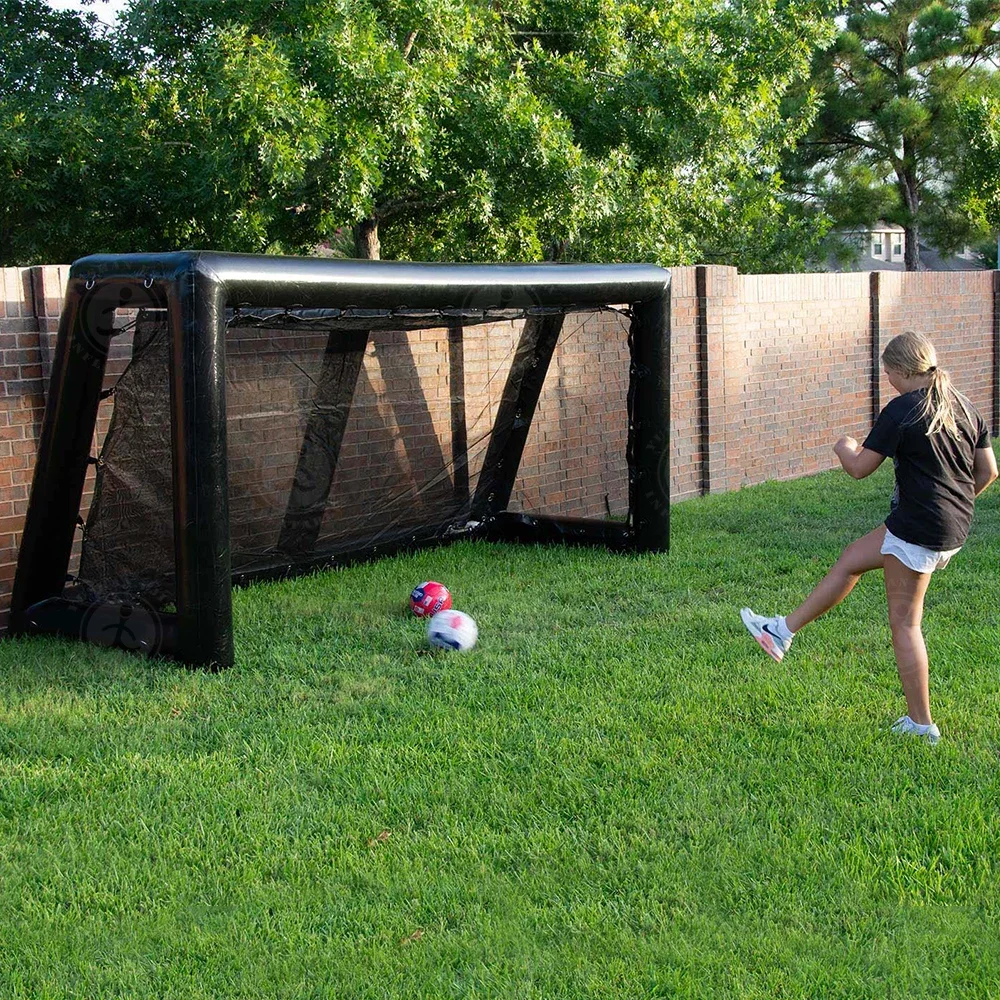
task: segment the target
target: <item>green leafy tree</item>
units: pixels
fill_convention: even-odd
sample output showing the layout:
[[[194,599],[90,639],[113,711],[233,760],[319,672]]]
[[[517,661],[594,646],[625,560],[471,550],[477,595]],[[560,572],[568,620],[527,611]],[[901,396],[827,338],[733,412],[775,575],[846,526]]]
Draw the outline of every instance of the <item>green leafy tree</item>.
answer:
[[[678,0],[668,5],[652,0],[471,0],[283,0],[133,0],[122,28],[104,40],[114,57],[64,109],[78,123],[74,170],[87,178],[78,219],[53,259],[90,251],[157,250],[193,245],[256,252],[306,252],[322,244],[337,252],[394,258],[653,260],[669,265],[707,259],[757,270],[799,267],[822,233],[824,222],[801,214],[785,195],[779,161],[809,126],[817,105],[807,98],[788,116],[781,101],[808,71],[811,53],[833,30],[821,3],[801,0]]]
[[[822,234],[823,220],[807,220],[798,227],[800,241],[784,241],[791,220],[779,165],[782,154],[792,147],[816,114],[815,102],[803,101],[792,116],[782,116],[782,103],[791,85],[808,73],[813,49],[833,36],[825,6],[807,2],[778,3],[765,0],[742,2],[613,3],[608,0],[562,0],[534,5],[527,13],[531,69],[542,93],[568,117],[584,154],[606,168],[599,193],[604,212],[588,220],[586,244],[605,258],[620,259],[634,246],[666,263],[689,263],[706,259],[754,270],[801,266],[810,247]]]
[[[532,92],[530,82],[511,59],[510,39],[491,5],[339,3],[311,0],[282,4],[204,0],[200,4],[134,3],[129,20],[140,94],[156,90],[156,119],[174,129],[174,151],[161,173],[202,177],[209,201],[219,201],[210,178],[221,175],[236,201],[255,195],[257,224],[243,234],[205,232],[210,243],[223,235],[242,249],[300,249],[323,242],[337,244],[349,230],[358,256],[379,257],[388,231],[390,255],[439,254],[454,257],[540,257],[556,245],[550,226],[558,219],[572,220],[586,170],[567,124]],[[234,140],[229,168],[219,174],[207,137],[213,133],[229,133]],[[247,50],[267,51],[271,71],[254,80],[241,67]],[[279,177],[256,152],[265,145],[287,151]],[[284,123],[267,109],[279,77]],[[219,114],[226,106],[240,109],[237,126]],[[150,118],[151,106],[137,107],[137,119]],[[190,106],[199,108],[200,135],[193,122]],[[150,148],[151,158],[163,160],[162,152]],[[204,210],[195,214],[204,226]]]
[[[919,268],[919,240],[924,234],[945,251],[975,235],[954,194],[963,149],[956,111],[963,94],[982,85],[986,64],[1000,51],[1000,36],[996,29],[1000,4],[993,0],[851,0],[846,4],[844,25],[833,45],[816,55],[807,93],[819,93],[824,106],[811,132],[786,165],[795,186],[842,227],[867,226],[881,217],[905,227],[905,266],[909,271]]]
[[[272,42],[235,25],[206,35],[169,68],[153,63],[115,79],[104,98],[114,132],[102,141],[99,166],[104,182],[96,208],[101,224],[97,230],[114,250],[165,250],[193,246],[262,253],[300,250],[301,229],[295,219],[308,166],[321,152],[328,136],[327,109],[301,83],[284,53]]]
[[[94,179],[87,169],[97,126],[89,100],[115,65],[112,47],[102,35],[95,16],[52,10],[43,0],[0,0],[0,264],[20,264],[58,260],[75,232],[88,228]]]
[[[989,248],[989,256],[994,256],[1000,243],[1000,89],[990,81],[991,86],[976,94],[966,96],[959,106],[958,117],[964,143],[964,153],[956,191],[972,226],[979,232],[993,234],[998,242]]]

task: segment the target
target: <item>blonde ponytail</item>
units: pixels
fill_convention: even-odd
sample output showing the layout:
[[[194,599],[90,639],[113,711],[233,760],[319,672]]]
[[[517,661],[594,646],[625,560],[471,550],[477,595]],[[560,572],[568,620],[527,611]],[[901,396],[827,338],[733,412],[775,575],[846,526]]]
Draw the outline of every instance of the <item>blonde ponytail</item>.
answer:
[[[930,376],[930,382],[918,416],[920,420],[926,419],[928,423],[927,436],[943,431],[953,437],[958,436],[955,405],[957,401],[968,416],[968,400],[953,387],[949,373],[937,367],[936,351],[930,341],[922,335],[911,331],[907,331],[891,339],[882,354],[882,360],[885,366],[908,377]]]
[[[922,407],[921,418],[928,418],[927,436],[931,436],[943,429],[950,436],[957,437],[958,433],[952,397],[954,393],[949,373],[936,367],[931,374],[931,382]]]

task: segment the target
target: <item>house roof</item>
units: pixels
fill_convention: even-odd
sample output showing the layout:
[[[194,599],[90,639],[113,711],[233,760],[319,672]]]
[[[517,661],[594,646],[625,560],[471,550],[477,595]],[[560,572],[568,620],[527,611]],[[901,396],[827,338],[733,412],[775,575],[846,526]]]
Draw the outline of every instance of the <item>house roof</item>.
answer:
[[[982,254],[973,253],[968,256],[942,254],[937,250],[921,242],[920,250],[921,269],[931,271],[957,271],[984,270],[988,269]]]
[[[886,222],[883,220],[879,220],[870,227],[861,226],[848,229],[837,230],[841,235],[848,236],[866,235],[880,233],[896,233],[901,234],[905,233],[904,227],[896,224]]]
[[[921,241],[920,246],[920,271],[964,271],[987,270],[988,266],[980,253],[967,256],[944,254]],[[905,271],[905,263],[901,260],[881,260],[864,251],[854,263],[846,266],[839,264],[833,256],[827,261],[826,270],[831,271],[863,272],[874,271]]]

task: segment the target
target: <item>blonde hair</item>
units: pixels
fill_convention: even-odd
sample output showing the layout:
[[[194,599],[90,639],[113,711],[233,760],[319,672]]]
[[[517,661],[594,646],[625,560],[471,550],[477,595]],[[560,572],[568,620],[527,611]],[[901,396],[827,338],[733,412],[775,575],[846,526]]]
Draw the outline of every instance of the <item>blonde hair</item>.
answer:
[[[890,340],[881,355],[882,361],[886,367],[907,377],[930,376],[930,383],[917,419],[928,419],[927,435],[931,436],[941,430],[954,437],[958,437],[955,404],[956,399],[968,416],[968,400],[953,387],[949,373],[937,366],[936,351],[928,338],[912,331],[906,331]]]

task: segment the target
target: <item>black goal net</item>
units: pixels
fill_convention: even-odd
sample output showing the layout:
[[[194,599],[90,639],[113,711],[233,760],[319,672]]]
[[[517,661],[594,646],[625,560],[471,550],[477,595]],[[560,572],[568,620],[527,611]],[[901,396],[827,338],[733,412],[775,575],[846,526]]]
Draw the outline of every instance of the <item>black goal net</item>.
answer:
[[[419,544],[489,532],[501,511],[519,515],[512,528],[523,531],[541,517],[599,521],[625,528],[629,517],[628,423],[629,317],[627,306],[578,311],[437,317],[332,315],[329,311],[232,314],[227,321],[225,365],[229,516],[232,572],[237,582],[347,561]],[[169,367],[170,334],[165,311],[146,310],[134,322],[132,358],[105,403],[114,409],[98,457],[94,493],[86,518],[77,584],[95,598],[132,596],[159,608],[175,604],[172,469]],[[525,341],[534,344],[533,325],[555,340],[532,417],[519,405],[518,363],[531,375],[539,366],[517,356]],[[524,436],[519,457],[511,446],[511,434]],[[505,476],[505,463],[519,458],[515,476]]]

